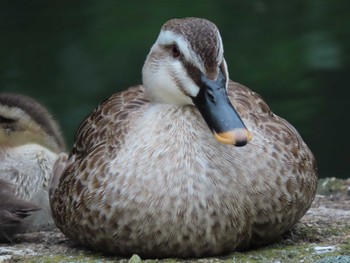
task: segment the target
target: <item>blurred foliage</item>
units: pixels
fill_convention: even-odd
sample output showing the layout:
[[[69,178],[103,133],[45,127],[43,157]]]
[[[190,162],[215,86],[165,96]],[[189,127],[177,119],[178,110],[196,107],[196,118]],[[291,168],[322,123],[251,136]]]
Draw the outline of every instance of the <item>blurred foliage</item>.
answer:
[[[110,0],[92,1],[57,1],[2,1],[0,5],[0,79],[1,91],[19,92],[33,97],[48,107],[62,126],[69,146],[73,143],[75,130],[87,114],[101,101],[114,93],[141,82],[141,70],[143,62],[163,23],[170,18],[192,16],[207,18],[217,24],[221,32],[225,47],[225,57],[228,63],[231,78],[249,87],[262,95],[277,114],[285,118],[297,128],[317,158],[321,176],[350,177],[347,165],[350,161],[349,142],[343,139],[343,131],[349,128],[349,80],[350,17],[348,13],[350,2],[343,0],[332,1],[324,0],[266,1],[261,0],[171,1],[114,1]]]

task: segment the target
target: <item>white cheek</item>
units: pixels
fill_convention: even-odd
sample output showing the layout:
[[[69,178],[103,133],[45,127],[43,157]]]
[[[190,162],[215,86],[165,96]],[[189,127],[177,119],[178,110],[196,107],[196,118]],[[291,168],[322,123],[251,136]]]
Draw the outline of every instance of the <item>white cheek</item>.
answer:
[[[177,85],[178,83],[186,90],[185,92],[194,98],[198,94],[199,88],[195,84],[192,79],[188,77],[185,70],[180,62],[171,60],[165,60],[161,67],[157,66],[150,68],[144,69],[143,76],[143,83],[149,95],[157,101],[171,104],[180,105],[186,105],[193,104],[192,99],[183,92],[181,90]]]
[[[228,87],[229,77],[228,67],[225,59],[223,59],[223,61],[224,69],[223,67],[224,74],[226,78],[226,87]]]
[[[194,82],[192,79],[188,79],[188,81],[186,85],[186,90],[188,94],[190,94],[191,97],[195,97],[197,96],[199,92],[199,88]]]
[[[190,95],[192,97],[196,97],[199,91],[199,87],[194,83],[193,79],[188,76],[186,71],[182,63],[178,61],[174,61],[172,64],[171,71],[172,71],[170,75],[174,76],[176,79],[176,81],[172,78],[172,82],[177,82],[172,85],[174,85],[179,84],[184,90],[185,88],[185,93]],[[177,87],[178,91],[180,88],[178,87]]]

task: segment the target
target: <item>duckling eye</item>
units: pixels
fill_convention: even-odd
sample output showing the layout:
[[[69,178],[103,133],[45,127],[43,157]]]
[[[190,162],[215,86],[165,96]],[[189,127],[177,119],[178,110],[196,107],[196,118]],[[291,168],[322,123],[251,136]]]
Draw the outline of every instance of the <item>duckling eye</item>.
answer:
[[[180,51],[177,45],[175,44],[173,44],[172,47],[172,55],[175,59],[176,58],[180,56]]]
[[[0,115],[0,123],[7,124],[11,124],[15,122],[15,120],[13,119],[8,118]]]

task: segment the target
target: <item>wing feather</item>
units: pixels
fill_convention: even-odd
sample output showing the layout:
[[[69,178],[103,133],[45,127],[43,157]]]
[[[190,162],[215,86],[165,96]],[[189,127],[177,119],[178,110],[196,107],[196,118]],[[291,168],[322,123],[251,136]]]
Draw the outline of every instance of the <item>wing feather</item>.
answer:
[[[79,159],[93,151],[97,148],[103,146],[113,145],[113,147],[118,147],[123,141],[130,127],[131,115],[136,112],[138,112],[140,107],[144,106],[149,101],[145,98],[144,89],[141,85],[139,86],[132,87],[123,92],[117,93],[101,103],[79,127],[76,134],[76,140],[71,155],[75,155],[75,159]]]

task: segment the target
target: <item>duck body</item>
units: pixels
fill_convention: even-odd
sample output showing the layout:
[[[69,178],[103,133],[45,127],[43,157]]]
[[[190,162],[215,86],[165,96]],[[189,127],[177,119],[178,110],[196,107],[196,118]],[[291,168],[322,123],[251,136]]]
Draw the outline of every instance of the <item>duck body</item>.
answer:
[[[310,206],[314,197],[316,185],[315,163],[309,150],[293,127],[282,119],[272,114],[268,107],[257,95],[241,85],[230,82],[229,88],[231,99],[254,136],[252,141],[244,147],[240,148],[218,143],[210,133],[199,113],[193,106],[179,107],[173,105],[149,103],[144,97],[143,87],[136,87],[115,95],[103,103],[82,125],[77,136],[85,139],[78,142],[81,147],[74,150],[67,162],[67,170],[61,177],[59,189],[52,200],[54,216],[57,226],[69,237],[95,249],[123,255],[137,254],[147,257],[185,257],[214,255],[258,245],[267,244],[279,238],[301,218]],[[258,122],[262,119],[270,120],[268,124]],[[257,104],[246,104],[247,99],[252,102]],[[93,144],[97,137],[100,144]]]
[[[239,127],[231,132],[216,132],[223,126],[207,119],[207,113],[200,110],[197,104],[193,105],[175,91],[169,98],[165,93],[154,95],[149,90],[150,83],[144,75],[144,86],[136,86],[112,96],[97,107],[78,129],[75,144],[69,156],[62,156],[55,164],[50,193],[50,200],[54,221],[63,233],[72,239],[93,249],[121,255],[137,254],[149,258],[177,257],[181,258],[211,256],[270,243],[278,239],[302,217],[310,206],[315,195],[317,175],[314,157],[295,129],[285,120],[273,114],[261,97],[244,86],[226,79],[225,94],[246,126],[233,119]],[[153,59],[159,59],[165,49],[157,50],[163,40],[160,35],[145,63],[143,74],[147,74],[149,67],[155,67],[156,73],[160,66]],[[191,28],[200,25],[212,26],[207,20],[195,19],[170,21],[174,32],[181,32],[177,25],[183,23]],[[197,81],[201,89],[207,89],[206,84],[221,87],[220,81]],[[196,93],[196,87],[190,83],[182,93],[189,94]],[[178,50],[173,48],[170,52],[174,58],[178,58]],[[227,78],[225,62],[220,69]],[[177,102],[172,104],[165,100],[175,97]],[[242,146],[252,139],[245,147],[235,147],[227,142]],[[180,51],[187,52],[180,42]],[[216,95],[210,94],[212,101],[216,100]],[[161,80],[168,82],[162,74]],[[218,50],[220,64],[222,59]],[[153,78],[153,87],[157,85]],[[162,29],[167,29],[168,23]]]

